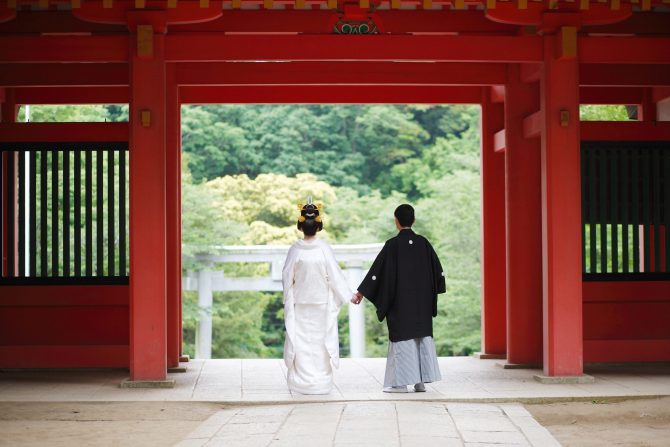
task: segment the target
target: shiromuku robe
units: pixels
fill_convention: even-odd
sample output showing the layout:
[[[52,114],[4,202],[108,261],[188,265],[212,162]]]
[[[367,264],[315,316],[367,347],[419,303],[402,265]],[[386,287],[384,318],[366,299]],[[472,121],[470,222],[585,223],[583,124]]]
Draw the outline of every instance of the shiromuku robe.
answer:
[[[410,229],[403,229],[397,235],[386,242],[358,289],[363,296],[375,305],[379,321],[386,319],[391,343],[433,336],[432,320],[437,314],[437,295],[446,292],[444,272],[435,251],[426,238],[417,234]]]
[[[288,370],[287,378],[290,390],[306,394],[327,394],[332,388],[332,367],[338,368],[339,363],[338,314],[342,304],[347,303],[352,295],[351,289],[338,265],[331,247],[321,240],[315,239],[309,241],[299,240],[289,250],[282,273],[286,335],[284,347],[284,360]]]

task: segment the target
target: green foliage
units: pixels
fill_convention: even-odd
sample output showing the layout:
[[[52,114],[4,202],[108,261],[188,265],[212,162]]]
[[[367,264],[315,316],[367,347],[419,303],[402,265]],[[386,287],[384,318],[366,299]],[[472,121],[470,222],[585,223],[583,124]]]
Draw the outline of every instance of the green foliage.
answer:
[[[625,105],[580,105],[580,120],[585,121],[630,121]]]
[[[416,231],[429,237],[442,261],[447,276],[448,292],[439,299],[439,314],[433,326],[439,355],[468,354],[480,348],[479,128],[477,107],[379,106],[248,106],[184,107],[183,226],[184,253],[190,255],[223,244],[290,244],[301,236],[295,227],[296,205],[310,195],[325,204],[323,238],[333,243],[365,243],[385,241],[396,233],[392,212],[399,203],[410,202],[417,208]],[[221,294],[214,304],[215,356],[282,356],[284,335],[282,294],[248,292]],[[386,325],[378,323],[373,306],[365,301],[367,356],[385,356],[388,338]],[[267,275],[266,265],[225,265],[225,276]],[[345,305],[339,317],[341,355],[348,355],[348,311]],[[190,334],[196,322],[185,317],[185,341],[192,351]],[[196,266],[184,260],[189,269]]]

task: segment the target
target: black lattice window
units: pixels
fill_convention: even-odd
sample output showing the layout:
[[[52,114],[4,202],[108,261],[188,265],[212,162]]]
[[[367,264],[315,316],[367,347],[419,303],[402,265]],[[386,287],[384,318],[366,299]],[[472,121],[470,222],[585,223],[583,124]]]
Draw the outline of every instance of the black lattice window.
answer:
[[[582,240],[583,272],[586,279],[614,279],[624,276],[628,279],[668,279],[670,270],[668,255],[670,249],[670,142],[621,142],[585,141],[581,146],[582,186]]]
[[[0,143],[0,184],[2,201],[0,251],[3,255],[0,261],[0,284],[75,283],[126,283],[128,279],[128,143],[41,143]]]

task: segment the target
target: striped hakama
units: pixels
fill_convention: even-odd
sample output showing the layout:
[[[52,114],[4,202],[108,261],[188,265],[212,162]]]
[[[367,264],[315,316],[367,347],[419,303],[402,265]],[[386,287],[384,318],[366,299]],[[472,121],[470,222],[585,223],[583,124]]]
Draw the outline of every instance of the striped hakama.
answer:
[[[389,346],[386,367],[384,382],[384,387],[388,387],[408,385],[413,385],[419,383],[428,383],[441,380],[441,375],[437,359],[434,341],[432,337],[428,336],[427,337],[411,339],[398,342],[389,342]]]

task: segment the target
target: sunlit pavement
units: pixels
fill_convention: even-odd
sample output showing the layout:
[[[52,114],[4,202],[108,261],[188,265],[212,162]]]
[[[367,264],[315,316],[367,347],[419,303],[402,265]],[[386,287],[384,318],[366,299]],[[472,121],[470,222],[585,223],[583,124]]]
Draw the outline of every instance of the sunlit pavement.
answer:
[[[670,368],[632,369],[614,369],[588,372],[596,378],[593,384],[541,384],[532,377],[541,370],[504,369],[496,365],[497,360],[481,360],[470,357],[448,357],[439,359],[443,381],[427,385],[426,393],[388,394],[381,392],[385,362],[384,358],[342,359],[340,369],[335,372],[335,388],[331,394],[323,396],[305,396],[291,393],[286,386],[286,368],[280,359],[257,359],[193,360],[186,364],[187,372],[168,375],[177,382],[172,389],[123,389],[118,386],[129,374],[123,370],[79,371],[0,371],[0,401],[203,401],[236,404],[264,404],[310,402],[398,401],[477,402],[535,402],[576,399],[594,399],[607,397],[670,396]]]
[[[519,404],[486,404],[419,402],[350,402],[346,403],[317,403],[233,408],[221,410],[214,414],[176,446],[181,447],[220,446],[284,446],[288,447],[313,446],[407,446],[428,447],[435,446],[450,447],[455,446],[484,447],[488,445],[505,446],[534,446],[551,447],[561,445]]]

